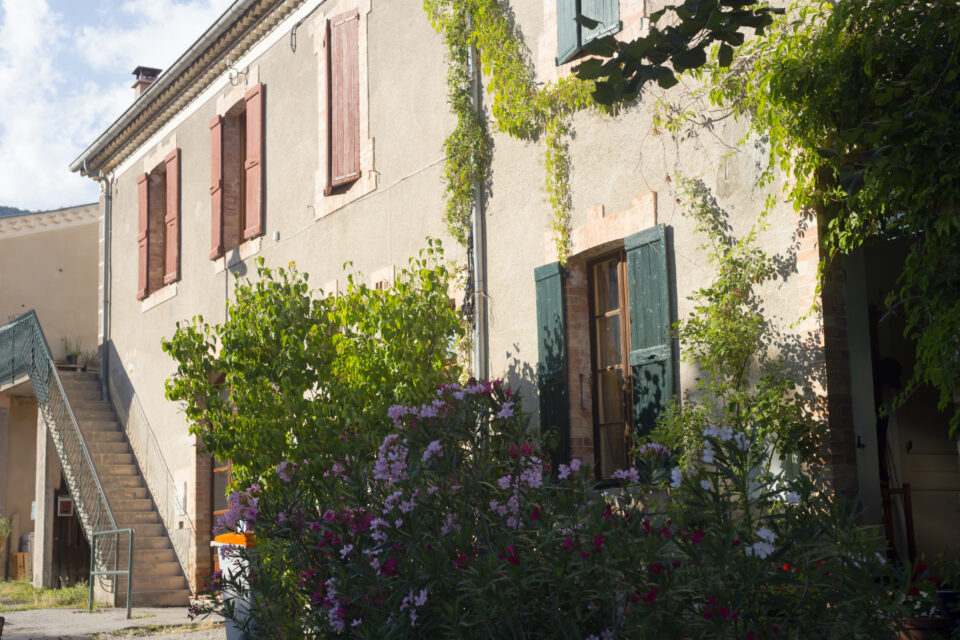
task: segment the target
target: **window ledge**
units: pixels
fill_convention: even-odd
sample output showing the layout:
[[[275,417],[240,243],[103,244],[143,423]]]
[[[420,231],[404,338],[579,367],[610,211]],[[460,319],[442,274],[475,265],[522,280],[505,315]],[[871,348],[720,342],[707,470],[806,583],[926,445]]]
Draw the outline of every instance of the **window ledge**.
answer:
[[[173,282],[152,293],[146,298],[141,301],[141,312],[143,313],[177,296],[179,288],[179,282]]]
[[[233,249],[226,251],[224,255],[214,261],[214,273],[217,274],[242,262],[260,253],[262,245],[262,235],[245,242]]]

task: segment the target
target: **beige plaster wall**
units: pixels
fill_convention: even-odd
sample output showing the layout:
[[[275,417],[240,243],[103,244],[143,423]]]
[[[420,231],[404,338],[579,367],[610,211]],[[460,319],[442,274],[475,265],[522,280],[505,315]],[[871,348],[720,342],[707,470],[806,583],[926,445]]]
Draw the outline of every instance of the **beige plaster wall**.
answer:
[[[673,136],[654,127],[652,108],[657,98],[680,99],[681,90],[665,92],[656,87],[645,92],[643,99],[615,118],[583,112],[575,116],[570,144],[572,201],[571,228],[586,225],[589,211],[602,204],[608,216],[628,209],[635,198],[654,191],[657,197],[657,221],[673,229],[675,300],[681,318],[693,309],[687,297],[711,278],[706,253],[700,249],[706,238],[694,232],[695,223],[677,202],[676,174],[702,179],[729,215],[734,234],[739,236],[748,232],[762,209],[765,195],[753,182],[765,160],[765,148],[753,141],[737,146],[746,129],[729,118],[714,124],[712,131],[692,129],[692,135]],[[557,260],[550,231],[552,215],[544,194],[543,144],[516,141],[502,134],[495,134],[491,195],[486,208],[487,222],[491,376],[504,375],[523,392],[526,410],[536,411],[535,371],[537,356],[536,303],[533,268]],[[766,250],[794,263],[794,235],[797,225],[791,203],[778,202],[758,240]],[[543,30],[557,28],[543,19],[550,0],[533,2],[512,2],[518,26],[534,61],[552,60],[556,52],[540,52]],[[790,334],[789,325],[807,310],[797,303],[795,274],[763,288],[765,308],[779,328]],[[684,363],[680,367],[681,387],[691,387],[696,372]],[[640,0],[621,0],[621,17],[628,14]],[[538,67],[538,77],[546,77],[553,71]]]
[[[95,351],[97,347],[98,226],[95,220],[90,223],[59,229],[55,227],[28,234],[9,237],[0,234],[0,323],[35,308],[54,357],[61,360],[65,357],[64,338],[74,342],[79,338],[83,351]]]
[[[418,0],[374,2],[368,15],[369,123],[374,149],[377,189],[317,220],[316,181],[321,147],[318,119],[318,64],[324,61],[314,45],[323,34],[326,17],[341,9],[344,2],[324,4],[297,29],[298,47],[293,52],[285,36],[244,70],[264,84],[266,97],[265,154],[265,232],[258,252],[229,270],[218,272],[210,258],[210,147],[208,123],[233,87],[228,85],[204,103],[191,105],[192,112],[158,146],[179,146],[182,161],[181,278],[172,297],[146,310],[137,299],[137,175],[144,171],[142,156],[156,156],[153,148],[142,148],[127,169],[115,178],[112,207],[110,284],[111,296],[110,375],[124,402],[129,402],[134,390],[156,435],[176,483],[188,483],[187,496],[194,495],[195,444],[180,408],[164,399],[163,383],[174,371],[174,362],[161,352],[161,340],[174,334],[176,323],[200,314],[209,322],[222,322],[235,285],[231,272],[255,276],[254,258],[261,257],[273,268],[294,261],[317,288],[335,280],[345,286],[343,263],[349,260],[366,276],[394,265],[403,265],[424,246],[427,235],[444,239],[450,259],[462,262],[464,255],[447,236],[443,220],[442,143],[454,123],[446,108],[445,66],[441,41],[424,17]],[[187,505],[192,517],[197,517],[192,499]]]
[[[11,396],[10,415],[7,435],[8,453],[2,472],[6,475],[6,511],[4,515],[8,517],[17,516],[11,534],[11,551],[18,551],[19,540],[23,533],[34,530],[31,518],[31,504],[34,499],[37,428],[37,406],[33,397],[21,396]]]

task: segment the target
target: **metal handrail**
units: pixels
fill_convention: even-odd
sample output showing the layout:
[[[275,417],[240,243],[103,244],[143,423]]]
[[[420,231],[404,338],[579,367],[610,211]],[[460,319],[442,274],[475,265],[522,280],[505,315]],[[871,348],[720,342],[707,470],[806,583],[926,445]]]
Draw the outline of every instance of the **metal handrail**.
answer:
[[[122,396],[115,387],[111,376],[108,382],[108,390],[111,402],[126,434],[149,491],[153,498],[167,531],[168,536],[185,576],[189,576],[189,556],[194,536],[194,524],[187,513],[185,504],[178,506],[178,495],[176,485],[161,449],[136,393],[132,393],[128,407],[121,401]],[[180,527],[183,522],[187,527]]]
[[[94,532],[91,537],[91,559],[88,607],[88,612],[92,612],[93,608],[94,589],[92,577],[101,576],[127,575],[126,612],[126,618],[131,619],[133,554],[134,544],[134,530],[129,528]],[[97,537],[107,535],[114,535],[118,536],[122,533],[127,533],[129,542],[127,570],[95,570],[94,561]],[[119,546],[119,540],[114,540],[115,556]]]
[[[25,378],[31,382],[40,412],[48,430],[84,533],[91,545],[91,567],[101,567],[96,575],[115,575],[102,572],[119,570],[116,549],[106,543],[96,554],[92,541],[98,532],[117,531],[117,525],[104,492],[65,391],[48,344],[35,312],[31,310],[0,327],[0,384],[13,383]],[[132,556],[126,572],[132,574]],[[109,591],[113,586],[107,581],[105,588]],[[91,574],[91,588],[95,574]]]

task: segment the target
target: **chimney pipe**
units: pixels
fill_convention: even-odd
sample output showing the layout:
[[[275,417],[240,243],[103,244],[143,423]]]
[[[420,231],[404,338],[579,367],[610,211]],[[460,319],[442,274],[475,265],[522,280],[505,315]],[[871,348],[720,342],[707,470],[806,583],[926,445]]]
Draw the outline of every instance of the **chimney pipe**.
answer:
[[[135,97],[138,98],[157,78],[161,71],[160,69],[142,66],[138,66],[133,72],[136,80],[132,87],[135,91]]]

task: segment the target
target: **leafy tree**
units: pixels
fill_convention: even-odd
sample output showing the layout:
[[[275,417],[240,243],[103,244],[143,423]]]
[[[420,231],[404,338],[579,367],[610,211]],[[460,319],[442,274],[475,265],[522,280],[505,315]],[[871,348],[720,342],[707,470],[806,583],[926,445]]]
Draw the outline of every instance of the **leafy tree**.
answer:
[[[392,287],[382,290],[371,288],[349,276],[346,292],[325,296],[308,288],[308,276],[292,266],[274,270],[259,264],[258,279],[239,281],[226,322],[212,326],[199,317],[181,326],[162,348],[178,362],[177,372],[166,382],[166,396],[183,404],[193,432],[201,438],[205,450],[232,462],[237,481],[254,481],[270,468],[286,460],[328,460],[348,450],[356,454],[382,438],[387,408],[395,403],[412,402],[440,384],[458,379],[460,369],[451,356],[453,347],[463,336],[462,321],[448,298],[453,274],[442,262],[441,243],[430,241],[429,247],[413,258]]]
[[[600,42],[591,51],[600,58],[582,63],[577,70],[582,78],[599,78],[595,99],[606,104],[634,99],[645,81],[655,78],[663,87],[677,83],[667,67],[702,78],[712,101],[749,120],[751,133],[769,142],[770,163],[759,182],[768,183],[777,169],[792,176],[787,186],[795,206],[817,211],[825,228],[824,245],[832,258],[873,242],[894,238],[905,239],[911,247],[902,272],[886,303],[905,314],[907,335],[915,344],[917,361],[912,377],[900,397],[902,402],[919,384],[929,384],[939,391],[939,409],[945,410],[960,397],[960,185],[954,168],[960,164],[960,16],[953,0],[845,0],[841,2],[796,2],[776,21],[760,5],[740,4],[718,18],[726,4],[705,0],[666,8],[676,16],[677,24],[628,43]],[[745,41],[737,26],[754,27],[758,37]],[[959,408],[951,417],[951,434],[960,426]],[[735,55],[730,47],[743,43]]]

